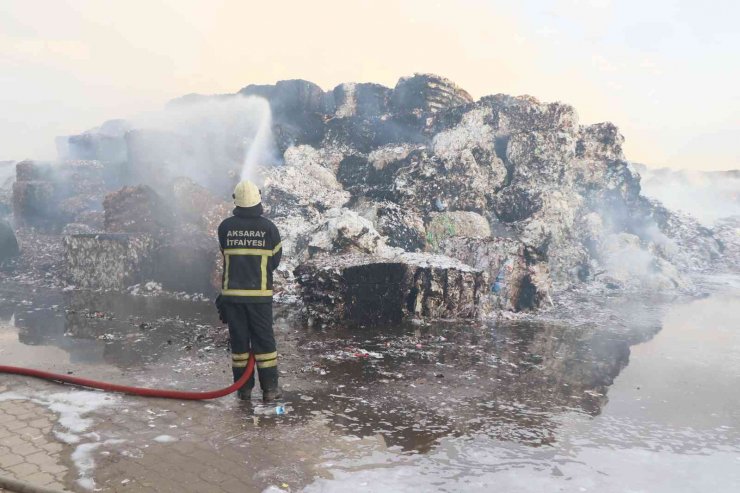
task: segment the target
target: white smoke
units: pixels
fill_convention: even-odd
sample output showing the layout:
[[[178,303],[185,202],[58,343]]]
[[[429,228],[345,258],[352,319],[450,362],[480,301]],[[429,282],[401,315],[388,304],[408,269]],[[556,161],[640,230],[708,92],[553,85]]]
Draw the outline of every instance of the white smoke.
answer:
[[[707,226],[711,227],[720,218],[740,215],[740,176],[737,171],[717,172],[683,171],[667,169],[653,169],[644,167],[640,169],[642,193],[661,202],[669,209],[682,211],[692,215]]]
[[[269,102],[263,98],[255,96],[238,96],[229,96],[204,98],[193,101],[178,101],[163,110],[139,116],[130,120],[132,129],[163,132],[163,138],[148,140],[136,148],[138,153],[153,156],[158,166],[157,172],[171,177],[186,176],[204,185],[213,185],[214,177],[240,177],[262,182],[257,169],[278,164],[280,159],[272,133],[272,116]],[[172,145],[165,135],[177,136],[178,145]]]
[[[14,161],[0,161],[0,189],[9,187],[15,179],[15,172],[16,170]]]

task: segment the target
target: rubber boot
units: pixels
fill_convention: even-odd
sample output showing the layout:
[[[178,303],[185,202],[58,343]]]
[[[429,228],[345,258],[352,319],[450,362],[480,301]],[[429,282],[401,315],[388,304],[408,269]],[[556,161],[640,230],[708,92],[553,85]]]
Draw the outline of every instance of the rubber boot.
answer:
[[[269,403],[282,398],[282,392],[278,384],[278,373],[277,366],[274,367],[259,369],[259,377],[260,383],[263,393],[263,403]]]
[[[237,390],[236,395],[239,400],[250,401],[251,399],[251,394],[255,384],[254,374],[252,374],[245,384]],[[239,367],[232,367],[233,375],[235,382],[239,380],[243,375],[247,368]]]

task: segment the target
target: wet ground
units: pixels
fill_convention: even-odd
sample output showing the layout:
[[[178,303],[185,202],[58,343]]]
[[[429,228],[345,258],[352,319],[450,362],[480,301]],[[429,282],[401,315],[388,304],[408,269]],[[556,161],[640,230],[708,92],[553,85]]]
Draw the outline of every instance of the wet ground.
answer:
[[[292,310],[284,307],[275,312],[282,380],[286,393],[287,415],[262,415],[230,396],[210,402],[183,402],[110,395],[17,377],[0,376],[0,467],[7,474],[79,491],[306,491],[310,492],[381,491],[739,491],[740,483],[740,281],[735,277],[703,279],[706,296],[692,298],[568,295],[542,317],[487,324],[436,324],[368,329],[359,327],[318,331],[305,328]],[[136,385],[202,390],[226,386],[230,372],[226,335],[210,304],[150,297],[27,288],[0,284],[0,361]]]

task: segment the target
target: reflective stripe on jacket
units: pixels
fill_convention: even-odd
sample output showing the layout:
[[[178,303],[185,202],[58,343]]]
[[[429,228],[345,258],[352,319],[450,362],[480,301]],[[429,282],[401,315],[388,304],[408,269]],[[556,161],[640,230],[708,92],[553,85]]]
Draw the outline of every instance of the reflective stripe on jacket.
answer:
[[[218,229],[219,241],[223,255],[222,297],[224,301],[247,303],[260,303],[272,301],[273,287],[273,272],[279,265],[282,253],[281,241],[277,227],[269,220],[261,216],[263,208],[259,205],[251,208],[234,208],[234,216],[228,218],[221,223]]]

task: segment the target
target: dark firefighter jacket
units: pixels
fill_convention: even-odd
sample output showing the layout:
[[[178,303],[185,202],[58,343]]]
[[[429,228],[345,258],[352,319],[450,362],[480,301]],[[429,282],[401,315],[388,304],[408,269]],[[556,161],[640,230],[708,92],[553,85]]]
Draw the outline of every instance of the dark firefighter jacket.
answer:
[[[233,210],[234,215],[224,220],[218,227],[218,235],[224,263],[222,282],[222,301],[245,303],[264,303],[272,301],[273,287],[273,272],[279,264],[282,252],[280,235],[276,226],[266,218],[262,217],[263,207],[259,204],[248,208],[237,207]]]

